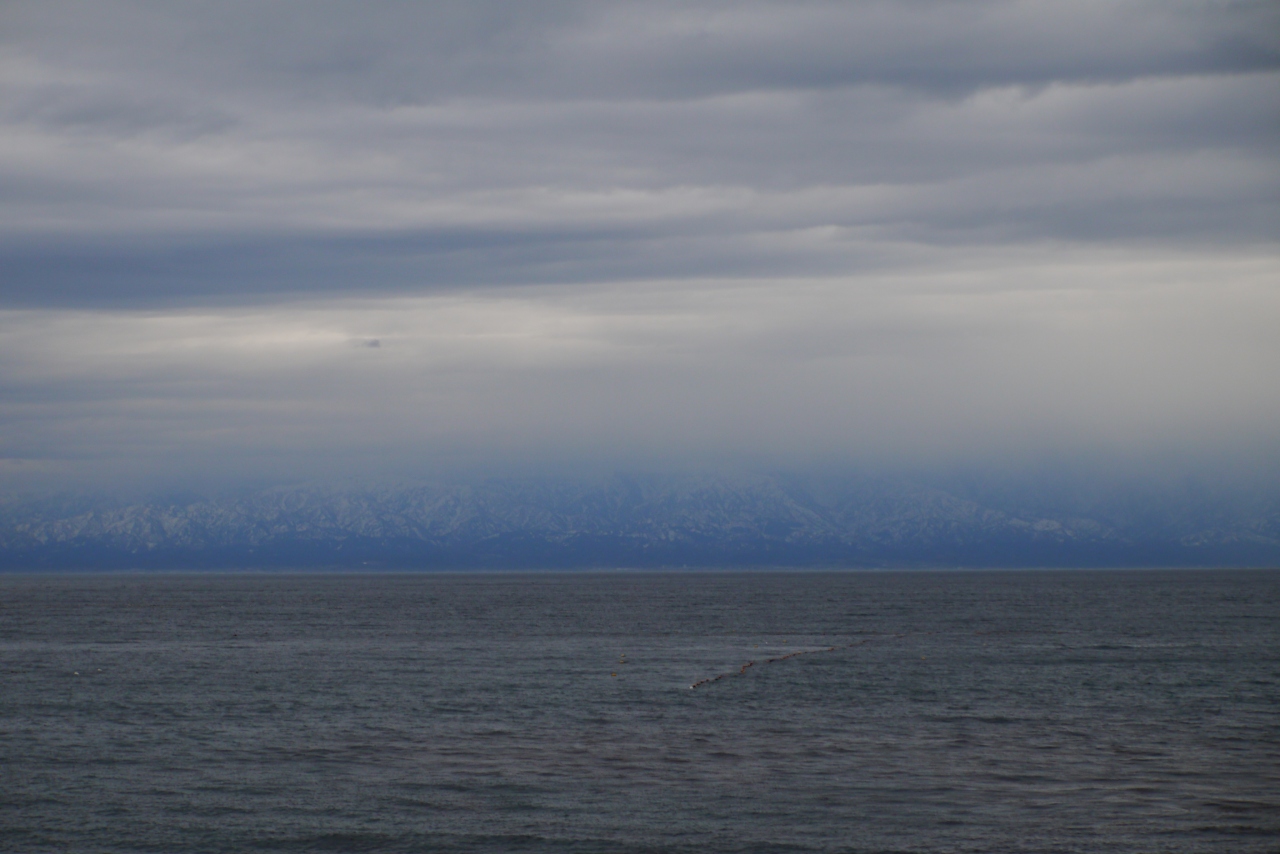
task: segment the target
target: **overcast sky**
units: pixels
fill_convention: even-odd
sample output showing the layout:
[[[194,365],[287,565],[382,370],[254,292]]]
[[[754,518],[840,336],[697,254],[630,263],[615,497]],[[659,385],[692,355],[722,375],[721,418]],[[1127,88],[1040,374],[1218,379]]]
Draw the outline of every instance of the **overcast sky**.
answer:
[[[893,467],[909,469],[1056,466],[1275,466],[1280,455],[1280,4],[1273,2],[954,2],[314,2],[8,2],[0,3],[0,490],[149,483],[172,487],[326,478],[609,469]]]

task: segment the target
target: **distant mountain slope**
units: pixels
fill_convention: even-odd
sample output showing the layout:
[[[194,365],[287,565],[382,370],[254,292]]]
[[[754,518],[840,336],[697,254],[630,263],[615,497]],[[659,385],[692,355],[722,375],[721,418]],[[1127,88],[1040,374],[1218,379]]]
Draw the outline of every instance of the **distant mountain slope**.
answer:
[[[934,487],[904,482],[860,481],[815,489],[802,481],[777,478],[677,479],[616,477],[605,481],[495,480],[468,486],[408,486],[360,490],[302,487],[199,500],[123,503],[79,498],[8,504],[0,508],[0,568],[202,568],[328,565],[423,568],[602,566],[829,565],[1249,565],[1280,564],[1280,511],[1275,502],[1241,508],[1188,505],[1186,501],[1147,502],[1141,511],[1101,507],[1088,514],[1031,512],[1005,502],[996,507]]]

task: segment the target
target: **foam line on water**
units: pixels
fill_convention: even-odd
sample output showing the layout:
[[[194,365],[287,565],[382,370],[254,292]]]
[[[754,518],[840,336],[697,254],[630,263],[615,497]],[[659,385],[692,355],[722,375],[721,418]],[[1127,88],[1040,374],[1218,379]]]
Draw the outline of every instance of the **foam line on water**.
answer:
[[[690,685],[690,689],[696,689],[701,686],[716,682],[726,678],[745,675],[748,670],[758,664],[770,664],[784,661],[804,655],[837,651],[862,646],[874,640],[889,639],[895,639],[904,637],[909,633],[898,633],[884,638],[866,638],[847,645],[839,645],[816,649],[801,650],[783,655],[757,661],[749,660],[736,671],[730,671],[699,680]]]

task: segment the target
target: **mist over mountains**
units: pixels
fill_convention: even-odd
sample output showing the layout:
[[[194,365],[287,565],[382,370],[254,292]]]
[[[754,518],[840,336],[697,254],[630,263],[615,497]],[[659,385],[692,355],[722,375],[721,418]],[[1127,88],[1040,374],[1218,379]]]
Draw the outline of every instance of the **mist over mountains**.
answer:
[[[1158,493],[1131,490],[1088,499],[1062,494],[1029,494],[963,485],[941,487],[911,480],[882,478],[613,476],[604,480],[494,479],[469,484],[416,484],[357,489],[314,485],[260,490],[216,497],[135,501],[80,496],[8,501],[0,507],[0,567],[6,570],[342,567],[380,569],[512,569],[618,567],[823,566],[831,567],[1257,565],[1280,564],[1280,499],[1270,494],[1221,496],[1192,486]]]

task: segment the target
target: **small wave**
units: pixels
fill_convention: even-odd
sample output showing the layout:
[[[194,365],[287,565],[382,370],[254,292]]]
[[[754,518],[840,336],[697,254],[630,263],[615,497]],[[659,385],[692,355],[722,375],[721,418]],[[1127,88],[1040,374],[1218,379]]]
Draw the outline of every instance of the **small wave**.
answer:
[[[900,633],[885,637],[867,638],[845,645],[839,645],[815,649],[801,650],[783,655],[759,660],[750,660],[745,663],[736,671],[730,671],[696,681],[689,686],[691,690],[709,684],[717,682],[726,678],[745,675],[749,669],[756,666],[777,663],[801,656],[822,653],[826,653],[858,647],[870,643],[875,640],[887,640],[905,637],[909,633]]]

